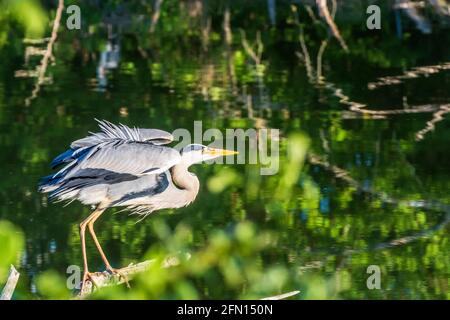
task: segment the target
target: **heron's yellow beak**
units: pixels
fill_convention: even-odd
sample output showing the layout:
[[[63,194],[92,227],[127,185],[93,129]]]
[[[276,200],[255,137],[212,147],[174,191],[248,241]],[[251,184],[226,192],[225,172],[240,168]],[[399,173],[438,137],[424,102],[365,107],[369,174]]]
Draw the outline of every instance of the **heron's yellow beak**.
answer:
[[[229,150],[223,149],[209,148],[203,152],[207,153],[206,154],[213,156],[222,156],[235,155],[239,153],[240,152]]]

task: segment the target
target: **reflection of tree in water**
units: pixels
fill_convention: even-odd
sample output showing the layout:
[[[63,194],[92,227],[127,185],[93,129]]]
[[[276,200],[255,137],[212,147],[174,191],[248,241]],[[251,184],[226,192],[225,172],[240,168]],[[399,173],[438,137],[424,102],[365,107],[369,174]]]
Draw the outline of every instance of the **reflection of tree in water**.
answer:
[[[322,40],[317,55],[317,67],[315,68],[312,62],[310,53],[306,44],[302,25],[297,18],[300,34],[299,38],[301,51],[296,53],[305,66],[307,78],[318,89],[325,88],[333,95],[339,99],[339,103],[349,107],[349,111],[370,116],[375,119],[383,119],[392,115],[402,115],[414,113],[424,113],[433,112],[433,120],[427,122],[426,128],[416,133],[417,140],[422,140],[425,134],[433,130],[436,123],[443,120],[443,115],[449,112],[450,104],[433,104],[414,106],[407,106],[403,109],[380,110],[368,109],[366,104],[353,101],[349,96],[345,95],[343,90],[334,83],[327,81],[322,70],[323,56],[328,45],[330,39]],[[425,238],[433,237],[435,233],[446,228],[450,219],[450,207],[438,201],[430,200],[401,200],[391,197],[388,193],[375,190],[371,187],[362,185],[351,177],[349,172],[331,164],[316,154],[311,153],[307,160],[314,165],[319,165],[332,173],[337,179],[341,179],[356,189],[380,199],[383,203],[414,208],[422,208],[431,212],[443,212],[444,216],[441,222],[427,229],[418,232],[385,242],[374,244],[364,249],[348,249],[339,253],[342,257],[337,270],[341,269],[352,255],[372,251],[394,248]],[[406,80],[437,73],[448,69],[448,63],[443,63],[438,65],[418,67],[399,76],[382,77],[376,82],[368,83],[369,90],[373,90],[383,86],[387,86],[401,83]],[[425,33],[431,33],[430,27],[425,27],[426,22],[418,13],[416,9],[405,4],[403,8],[412,19],[418,24],[418,28]],[[303,271],[325,267],[328,258],[324,260],[314,261],[299,269]],[[333,158],[327,140],[322,145],[327,152],[326,157]],[[342,115],[348,117],[347,112]],[[323,131],[320,135],[323,139]]]
[[[328,45],[329,39],[322,40],[317,56],[317,66],[314,68],[308,48],[305,42],[303,27],[299,23],[298,15],[296,15],[296,22],[300,29],[300,35],[299,37],[302,53],[296,52],[297,56],[302,60],[305,65],[309,81],[320,89],[322,87],[330,90],[333,95],[338,98],[340,103],[348,106],[351,112],[360,113],[380,119],[390,115],[396,115],[433,112],[433,119],[427,122],[426,128],[417,132],[416,136],[417,140],[422,140],[425,134],[433,130],[436,123],[443,120],[443,115],[449,112],[450,104],[432,104],[413,106],[406,105],[403,109],[380,110],[368,109],[366,104],[353,101],[350,97],[345,94],[344,91],[335,84],[326,80],[325,76],[322,71],[323,56]],[[374,90],[384,86],[397,85],[406,80],[424,77],[444,71],[450,70],[450,63],[443,63],[437,65],[416,67],[399,76],[389,76],[381,77],[375,82],[368,83],[367,86],[370,90]],[[402,8],[405,9],[412,7],[406,2]],[[330,19],[335,16],[336,10],[334,6],[333,14],[329,16]],[[433,3],[439,7],[440,4]],[[294,10],[295,15],[297,10]]]
[[[16,71],[16,77],[36,77],[35,85],[30,96],[25,99],[25,105],[29,106],[32,100],[36,98],[40,91],[41,87],[45,82],[49,82],[51,79],[46,77],[46,73],[48,66],[50,60],[55,60],[53,53],[53,48],[57,39],[58,32],[61,22],[62,15],[64,7],[64,0],[59,0],[56,14],[54,20],[50,38],[46,39],[47,38],[28,41],[29,45],[26,47],[25,62],[28,65],[28,59],[30,55],[34,55],[43,56],[40,62],[33,71],[21,70]],[[47,43],[46,49],[41,49],[33,45],[38,44],[43,44]]]
[[[100,54],[99,65],[98,63],[97,72],[98,90],[104,91],[108,84],[107,75],[109,71],[113,70],[118,68],[120,60],[120,39],[118,34],[113,34],[113,25],[108,24],[108,38],[107,43],[104,50]]]

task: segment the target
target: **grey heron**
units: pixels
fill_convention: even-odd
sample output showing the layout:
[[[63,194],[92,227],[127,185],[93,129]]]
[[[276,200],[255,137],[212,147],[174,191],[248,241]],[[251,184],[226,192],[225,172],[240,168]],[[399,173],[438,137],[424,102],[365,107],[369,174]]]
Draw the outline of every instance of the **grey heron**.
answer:
[[[39,192],[49,193],[49,200],[68,201],[80,200],[83,204],[94,206],[95,210],[80,224],[80,237],[82,249],[84,271],[82,285],[83,287],[88,279],[95,285],[88,267],[86,251],[85,232],[87,227],[106,267],[109,272],[120,275],[119,271],[111,266],[95,234],[94,223],[107,208],[119,206],[145,217],[156,210],[167,208],[179,208],[189,205],[196,197],[199,191],[199,179],[187,169],[192,165],[223,156],[238,154],[234,151],[213,148],[198,144],[190,144],[178,151],[165,145],[173,141],[173,137],[170,133],[156,129],[131,128],[122,124],[116,125],[106,121],[98,121],[102,132],[92,133],[84,138],[72,142],[69,149],[54,159],[51,164],[52,168],[62,167],[58,172],[42,178],[39,184]]]

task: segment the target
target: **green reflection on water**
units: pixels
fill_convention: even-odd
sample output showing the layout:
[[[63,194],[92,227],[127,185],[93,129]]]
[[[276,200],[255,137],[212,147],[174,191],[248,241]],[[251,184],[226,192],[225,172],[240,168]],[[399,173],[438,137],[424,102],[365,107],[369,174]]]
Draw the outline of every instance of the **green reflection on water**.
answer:
[[[152,245],[154,255],[180,250],[205,253],[212,249],[211,239],[221,239],[221,231],[234,235],[234,227],[242,222],[252,221],[250,234],[266,232],[271,235],[257,256],[248,255],[241,261],[249,268],[241,269],[225,258],[227,271],[222,278],[215,273],[205,280],[188,282],[174,294],[165,296],[156,286],[149,297],[196,297],[223,298],[246,297],[246,285],[239,282],[237,273],[270,266],[275,280],[283,279],[280,291],[302,290],[301,298],[448,298],[448,227],[433,230],[447,219],[441,206],[425,208],[386,199],[448,202],[448,150],[450,131],[445,119],[417,142],[417,133],[427,127],[433,113],[363,114],[352,112],[335,94],[335,88],[342,88],[346,95],[374,110],[400,110],[426,104],[446,104],[449,100],[450,73],[444,70],[430,76],[404,80],[401,84],[369,90],[366,85],[381,76],[402,74],[404,70],[423,65],[442,65],[450,55],[448,31],[438,31],[426,37],[415,34],[400,41],[393,32],[373,35],[357,33],[351,23],[342,27],[343,34],[352,34],[350,55],[345,55],[336,43],[330,43],[323,57],[323,83],[312,85],[304,65],[294,53],[301,50],[297,40],[298,28],[289,25],[263,33],[264,52],[261,63],[256,65],[242,46],[237,26],[230,46],[223,41],[220,27],[213,29],[207,51],[203,50],[198,27],[186,38],[187,23],[179,16],[163,17],[161,31],[152,39],[133,24],[129,31],[117,34],[120,51],[119,65],[100,80],[98,70],[101,53],[106,47],[107,31],[93,21],[96,31],[87,38],[62,29],[56,52],[56,65],[49,67],[53,83],[44,86],[28,108],[23,103],[32,90],[33,80],[14,77],[14,72],[22,68],[24,48],[20,38],[14,38],[2,47],[0,71],[0,159],[3,175],[0,184],[0,218],[11,221],[24,231],[25,247],[19,266],[23,277],[17,292],[17,298],[35,297],[35,277],[51,269],[64,276],[68,265],[82,263],[77,224],[91,211],[76,202],[65,208],[60,204],[48,204],[44,196],[36,192],[37,179],[49,173],[48,163],[74,140],[96,129],[94,117],[141,127],[153,127],[171,131],[177,128],[193,129],[193,120],[202,120],[204,128],[277,128],[281,130],[280,172],[273,176],[260,176],[258,165],[200,165],[193,168],[201,182],[201,190],[196,202],[186,208],[158,213],[136,225],[137,218],[109,210],[96,225],[98,236],[115,267],[140,261]],[[380,265],[382,272],[382,290],[367,290],[367,265]],[[318,51],[323,29],[306,26],[308,48],[313,57]],[[286,153],[290,142],[297,151],[305,149],[338,167],[340,171],[304,159],[302,153]],[[181,243],[171,246],[170,238],[161,234],[166,227],[171,235],[184,226],[189,230]],[[88,254],[92,270],[101,270],[103,266],[93,244],[88,240]],[[419,235],[426,231],[426,236],[404,244],[400,241],[391,246],[382,246],[392,240]],[[252,44],[261,21],[246,31],[247,40]],[[143,298],[147,289],[143,285],[132,297]],[[343,169],[353,180],[342,178]],[[265,293],[264,288],[253,288],[255,292]],[[170,11],[177,7],[170,1]],[[232,284],[227,290],[222,283]]]

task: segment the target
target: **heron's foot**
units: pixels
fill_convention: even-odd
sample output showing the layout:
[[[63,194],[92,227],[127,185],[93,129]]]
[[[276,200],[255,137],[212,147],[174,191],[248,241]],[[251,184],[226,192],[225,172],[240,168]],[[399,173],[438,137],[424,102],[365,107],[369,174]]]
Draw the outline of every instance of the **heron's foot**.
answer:
[[[85,285],[86,286],[88,281],[91,282],[92,286],[91,290],[92,290],[95,288],[93,287],[98,288],[98,286],[93,277],[94,273],[91,273],[87,271],[85,271],[83,275],[83,278],[81,286],[80,291],[81,292],[83,293],[85,289]]]
[[[109,272],[113,275],[115,275],[119,276],[119,280],[120,278],[127,284],[125,285],[129,288],[131,288],[130,284],[129,283],[128,277],[119,270],[111,267],[108,267],[107,270]]]

